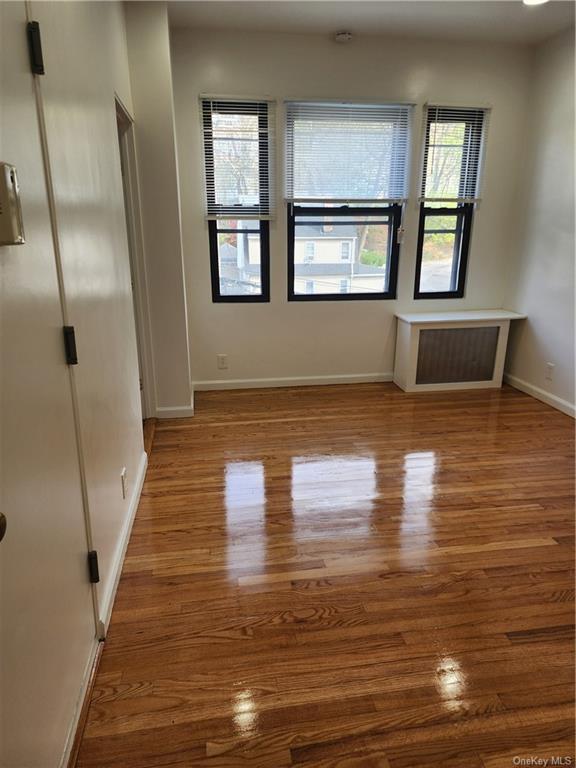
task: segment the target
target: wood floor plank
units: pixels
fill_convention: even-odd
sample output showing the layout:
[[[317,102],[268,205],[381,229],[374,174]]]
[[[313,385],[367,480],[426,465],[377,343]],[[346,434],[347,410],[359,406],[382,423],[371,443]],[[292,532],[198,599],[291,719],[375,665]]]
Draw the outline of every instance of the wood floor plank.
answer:
[[[150,455],[152,449],[157,421],[157,418],[148,418],[143,420],[143,427],[144,449],[147,454]]]
[[[359,385],[197,393],[194,419],[156,421],[148,470],[80,747],[77,768],[291,768],[505,768],[516,755],[573,755],[574,595],[574,424],[568,417],[512,389],[407,395],[388,383]]]

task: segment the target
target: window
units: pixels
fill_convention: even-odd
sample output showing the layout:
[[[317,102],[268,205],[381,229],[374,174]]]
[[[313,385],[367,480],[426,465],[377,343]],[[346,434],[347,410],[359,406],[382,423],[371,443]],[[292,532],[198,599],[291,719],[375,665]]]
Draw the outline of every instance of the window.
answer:
[[[311,241],[305,242],[305,256],[304,258],[305,262],[313,262],[315,255],[315,243]]]
[[[227,219],[209,221],[209,232],[211,263],[212,293],[214,302],[235,301],[267,301],[269,297],[269,279],[268,266],[269,240],[268,221]]]
[[[314,292],[314,281],[310,280],[306,282],[306,287],[305,285],[306,293],[309,294],[313,294]]]
[[[406,193],[411,116],[412,108],[407,105],[389,105],[289,102],[286,106],[286,198],[288,202],[288,299],[294,301],[377,299],[395,298],[399,254],[398,235]],[[311,296],[306,286],[313,277],[315,292]],[[312,260],[306,242],[314,242],[314,256]]]
[[[401,206],[397,204],[382,208],[298,206],[291,204],[289,208],[288,228],[289,234],[289,300],[380,299],[394,297],[397,275],[399,246],[397,236],[401,218]],[[305,246],[312,233],[316,238],[315,260],[309,260]],[[342,261],[342,246],[345,241],[350,247],[350,261]],[[312,279],[314,284],[313,297],[308,289],[308,284]],[[326,221],[330,222],[329,232],[325,233],[324,228]],[[347,288],[342,289],[345,281]]]
[[[269,302],[269,220],[273,213],[273,125],[271,104],[267,102],[248,102],[237,100],[221,100],[203,99],[202,106],[206,190],[206,210],[208,222],[213,302]]]
[[[487,110],[438,107],[428,107],[427,110],[416,270],[414,298],[461,298],[464,294],[472,222],[479,189],[480,171],[487,118]]]

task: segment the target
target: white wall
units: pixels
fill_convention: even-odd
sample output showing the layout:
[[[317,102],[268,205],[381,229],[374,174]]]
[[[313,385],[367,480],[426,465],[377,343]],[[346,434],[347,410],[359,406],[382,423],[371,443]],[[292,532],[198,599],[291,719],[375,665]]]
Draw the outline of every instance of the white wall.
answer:
[[[145,465],[132,295],[115,108],[115,92],[122,92],[124,102],[130,103],[127,53],[124,39],[122,7],[110,2],[31,2],[31,14],[41,25],[46,74],[40,80],[53,186],[60,258],[64,285],[67,322],[76,328],[79,365],[74,368],[90,521],[94,549],[98,550],[101,579],[97,589],[102,619],[107,619],[126,536],[137,499]],[[121,473],[125,466],[127,473],[127,495],[123,499]]]
[[[1,158],[15,163],[19,172],[26,244],[0,248],[0,439],[0,508],[9,521],[0,552],[0,767],[5,768],[57,768],[66,762],[103,619],[107,617],[145,465],[129,265],[115,111],[115,92],[131,104],[122,6],[111,2],[0,3],[0,106]],[[46,74],[34,79],[30,70],[26,31],[26,14],[40,22]],[[66,366],[61,327],[67,323],[76,327],[79,365]],[[99,552],[101,581],[95,594],[87,572],[87,551],[94,546]],[[120,471],[127,467],[127,497],[123,499]],[[92,599],[98,597],[99,613]]]
[[[109,18],[108,44],[111,69],[114,74],[114,83],[116,95],[124,106],[130,115],[134,115],[128,60],[126,25],[124,4],[120,2],[113,2],[108,12]]]
[[[194,382],[336,376],[363,377],[392,372],[395,341],[394,311],[458,308],[498,308],[503,306],[506,269],[515,240],[510,218],[515,209],[515,182],[523,162],[521,140],[529,88],[530,49],[515,46],[359,37],[348,46],[336,45],[326,36],[173,29],[172,54],[182,202],[182,226],[187,282],[193,377]],[[207,227],[203,214],[203,173],[198,98],[201,93],[275,98],[278,102],[278,200],[283,198],[280,180],[283,159],[282,134],[283,100],[292,98],[416,102],[413,136],[411,199],[407,208],[405,241],[401,250],[397,301],[288,303],[286,297],[286,224],[284,204],[280,203],[276,220],[271,224],[271,304],[212,304],[211,299]],[[417,200],[423,107],[424,102],[492,107],[481,205],[476,212],[465,299],[460,300],[412,301],[418,214]],[[229,371],[216,370],[216,353],[229,354]]]
[[[530,130],[525,153],[525,171],[521,186],[522,217],[521,222],[521,236],[515,259],[510,270],[506,301],[510,308],[528,314],[528,320],[512,330],[507,365],[508,381],[570,413],[574,413],[574,84],[574,52],[573,29],[541,46],[537,52],[531,77]],[[555,364],[552,382],[546,379],[546,362]]]
[[[166,4],[154,2],[130,2],[125,5],[132,95],[136,118],[135,130],[140,184],[146,267],[148,280],[149,307],[152,335],[155,382],[156,416],[192,416],[190,370],[182,245],[180,225],[180,198],[176,152],[169,35]]]

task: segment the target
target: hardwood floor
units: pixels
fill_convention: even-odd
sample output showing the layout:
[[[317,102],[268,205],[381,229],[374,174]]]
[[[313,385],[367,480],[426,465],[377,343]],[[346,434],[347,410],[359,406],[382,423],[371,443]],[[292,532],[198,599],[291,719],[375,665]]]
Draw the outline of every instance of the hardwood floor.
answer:
[[[157,419],[155,418],[148,418],[143,420],[143,427],[144,449],[147,454],[150,455],[152,449],[156,427]]]
[[[573,512],[574,423],[570,418],[514,390],[407,395],[388,383],[314,388],[197,393],[195,419],[158,422],[147,477],[94,690],[78,764],[82,768],[176,768],[248,766],[319,768],[407,768],[411,767],[496,768],[518,765],[514,758],[573,756]]]

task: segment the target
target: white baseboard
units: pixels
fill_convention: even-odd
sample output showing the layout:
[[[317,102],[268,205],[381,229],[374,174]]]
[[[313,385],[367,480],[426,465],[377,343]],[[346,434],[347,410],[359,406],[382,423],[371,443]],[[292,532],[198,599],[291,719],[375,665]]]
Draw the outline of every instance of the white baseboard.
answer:
[[[275,378],[248,379],[208,380],[194,382],[194,390],[199,391],[254,388],[292,387],[299,386],[316,386],[338,384],[369,383],[374,382],[391,382],[393,377],[393,373],[368,373],[366,374],[349,374],[318,376]]]
[[[194,409],[192,404],[186,406],[162,407],[156,407],[156,417],[160,419],[183,418],[192,417],[194,414]]]
[[[574,418],[576,417],[576,406],[556,396],[549,393],[534,385],[508,373],[504,373],[504,381],[511,386],[529,395]]]
[[[128,513],[117,547],[113,563],[113,577],[110,583],[110,587],[99,605],[100,618],[97,636],[94,640],[86,666],[73,718],[68,731],[63,755],[60,764],[60,768],[67,768],[85,698],[91,678],[92,670],[99,647],[99,640],[104,638],[109,622],[125,555],[139,501],[147,467],[147,454],[143,451],[139,464]]]
[[[160,406],[156,407],[155,416],[160,419],[181,418],[188,418],[194,416],[194,389],[192,385],[191,399],[189,404],[181,406]]]
[[[99,648],[99,639],[95,637],[92,645],[85,669],[73,717],[69,727],[65,742],[65,747],[59,764],[59,768],[67,768],[70,758],[83,706],[91,679],[92,671]]]
[[[147,454],[143,451],[139,464],[127,515],[116,549],[112,564],[112,576],[107,591],[99,603],[100,622],[99,633],[100,638],[104,639],[109,623],[113,605],[132,528],[138,505],[146,472],[147,462]]]

